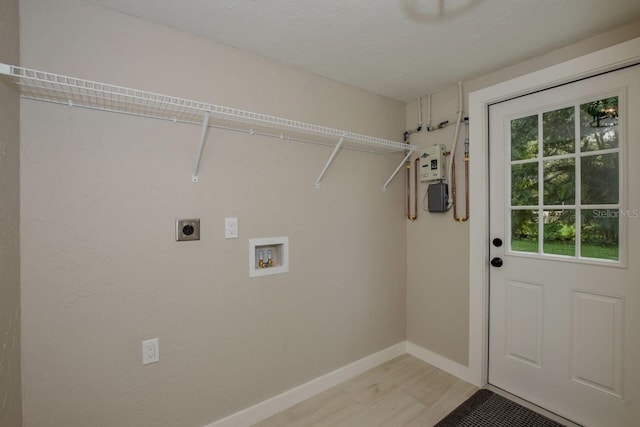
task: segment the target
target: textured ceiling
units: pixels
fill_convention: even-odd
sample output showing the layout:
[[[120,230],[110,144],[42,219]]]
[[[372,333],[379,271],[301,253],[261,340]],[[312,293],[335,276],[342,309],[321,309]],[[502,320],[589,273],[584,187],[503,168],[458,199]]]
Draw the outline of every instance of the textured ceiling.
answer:
[[[640,18],[640,0],[287,0],[87,0],[93,3],[202,36],[217,42],[251,52],[322,75],[341,82],[404,101],[409,101],[430,92],[435,92],[460,80],[465,80],[533,57]]]

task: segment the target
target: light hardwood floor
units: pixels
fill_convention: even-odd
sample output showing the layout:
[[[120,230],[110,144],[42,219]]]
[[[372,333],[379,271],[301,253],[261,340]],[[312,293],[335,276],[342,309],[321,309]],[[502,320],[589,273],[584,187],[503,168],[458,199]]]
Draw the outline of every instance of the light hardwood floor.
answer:
[[[257,424],[258,427],[291,426],[340,426],[344,427],[395,426],[432,426],[475,392],[478,388],[410,355],[405,354],[383,364],[298,404]]]

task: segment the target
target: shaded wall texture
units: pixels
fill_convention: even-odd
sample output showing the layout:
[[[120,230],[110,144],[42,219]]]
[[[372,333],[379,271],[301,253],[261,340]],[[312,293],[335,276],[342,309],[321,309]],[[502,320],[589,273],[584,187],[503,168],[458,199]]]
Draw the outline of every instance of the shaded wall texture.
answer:
[[[0,85],[0,426],[17,427],[22,425],[20,339],[20,260],[19,231],[20,225],[19,204],[19,166],[20,138],[19,127],[20,99],[16,88],[1,80]],[[0,3],[0,62],[19,66],[19,29],[18,0],[5,0]]]
[[[350,151],[340,152],[317,191],[314,184],[332,148],[210,128],[197,183],[191,182],[201,127],[23,100],[22,105],[22,257],[24,425],[29,426],[53,425],[64,426],[202,426],[406,339],[406,242],[403,215],[403,182],[398,178],[385,193],[381,187],[403,155],[386,156]],[[396,140],[403,138],[405,104],[378,96],[193,36],[77,0],[22,0],[22,64],[27,67],[228,106]],[[249,278],[249,238],[289,237],[290,273],[257,278]],[[175,218],[201,218],[201,241],[175,243]],[[158,337],[160,363],[142,366],[141,341]],[[239,239],[224,240],[224,218],[238,217]]]

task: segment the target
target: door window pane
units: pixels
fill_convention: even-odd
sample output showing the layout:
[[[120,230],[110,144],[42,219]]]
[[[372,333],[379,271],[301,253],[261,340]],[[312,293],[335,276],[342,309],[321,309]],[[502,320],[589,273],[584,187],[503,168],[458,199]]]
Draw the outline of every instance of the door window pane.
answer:
[[[538,163],[526,163],[524,164],[511,165],[511,179],[512,195],[511,200],[512,206],[519,206],[538,205]]]
[[[538,210],[512,210],[511,215],[511,250],[514,251],[538,253]]]
[[[534,115],[528,117],[517,119],[511,121],[511,160],[520,160],[536,158],[538,153],[538,115]]]
[[[618,153],[610,153],[612,154],[594,155],[585,156],[581,158],[581,204],[617,204],[619,200],[619,170]]]
[[[619,222],[620,210],[616,209],[584,209],[582,213],[581,240],[581,256],[584,257],[600,259],[619,260]]]
[[[618,96],[608,98],[583,104],[580,107],[580,126],[581,130],[580,141],[582,152],[617,148],[619,144],[618,125]]]
[[[543,153],[544,157],[567,154],[575,153],[575,137],[574,107],[566,108],[543,113]]]
[[[547,210],[543,212],[544,222],[544,237],[543,252],[546,254],[553,254],[560,255],[575,256],[575,235],[576,231],[575,224],[575,210]]]
[[[544,205],[562,205],[567,204],[572,206],[575,202],[575,160],[573,159],[552,160],[544,162],[544,183],[543,187],[544,195]]]
[[[506,162],[510,170],[510,187],[511,251],[531,254],[548,255],[595,260],[620,260],[619,235],[624,224],[619,217],[622,211],[620,205],[621,143],[619,108],[619,96],[602,96],[591,101],[574,103],[571,107],[559,108],[512,120],[506,124],[510,133],[510,159]]]

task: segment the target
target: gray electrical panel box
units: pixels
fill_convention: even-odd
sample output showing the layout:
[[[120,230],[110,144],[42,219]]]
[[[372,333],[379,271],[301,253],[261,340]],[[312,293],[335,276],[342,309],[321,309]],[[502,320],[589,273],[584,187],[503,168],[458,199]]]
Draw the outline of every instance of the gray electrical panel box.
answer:
[[[447,194],[447,184],[441,182],[437,182],[439,183],[432,184],[428,186],[428,212],[446,212],[447,210],[448,199]]]

